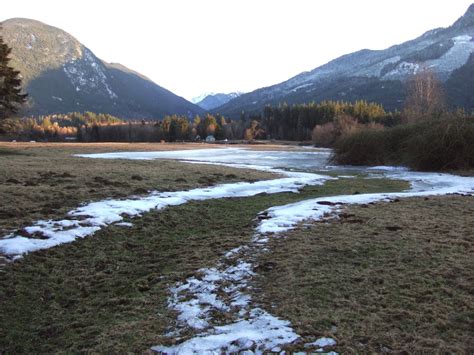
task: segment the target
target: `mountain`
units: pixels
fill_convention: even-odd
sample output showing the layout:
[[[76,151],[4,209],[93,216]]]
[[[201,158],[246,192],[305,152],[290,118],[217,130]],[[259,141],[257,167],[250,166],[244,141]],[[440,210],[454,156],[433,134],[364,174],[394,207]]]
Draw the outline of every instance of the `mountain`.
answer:
[[[450,104],[463,107],[469,110],[474,110],[473,70],[474,58],[474,4],[472,4],[464,15],[450,27],[434,29],[413,40],[382,50],[370,50],[366,49],[340,57],[308,72],[304,72],[282,83],[259,89],[241,96],[218,108],[219,113],[232,117],[238,117],[242,111],[251,112],[258,112],[267,104],[317,102],[324,100],[338,100],[353,101],[363,99],[381,103],[389,110],[402,108],[406,94],[405,89],[405,81],[418,72],[428,69],[434,72],[444,82]]]
[[[91,111],[99,113],[108,113],[124,118],[147,119],[160,118],[167,114],[185,114],[192,115],[202,113],[202,109],[156,84],[148,78],[119,64],[107,63],[96,57],[90,50],[69,34],[59,29],[34,20],[15,18],[3,22],[1,34],[6,42],[12,49],[12,65],[23,75],[23,85],[29,96],[29,101],[22,114],[41,114]]]
[[[228,94],[220,93],[214,94],[216,93],[211,93],[199,96],[191,100],[195,104],[206,110],[211,110],[219,107],[225,104],[231,100],[237,98],[243,94],[239,92],[233,92]]]

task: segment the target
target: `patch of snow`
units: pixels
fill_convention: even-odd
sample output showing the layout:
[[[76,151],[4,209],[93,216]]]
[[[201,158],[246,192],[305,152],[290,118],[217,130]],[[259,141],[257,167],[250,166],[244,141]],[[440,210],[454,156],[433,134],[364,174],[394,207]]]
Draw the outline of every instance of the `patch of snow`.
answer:
[[[259,307],[253,307],[251,303],[251,296],[243,292],[250,287],[249,283],[254,275],[254,264],[245,260],[256,259],[258,254],[266,250],[259,245],[265,237],[256,233],[249,245],[239,247],[226,253],[222,261],[218,263],[216,267],[198,270],[195,276],[188,278],[184,283],[179,283],[170,290],[169,307],[178,313],[177,324],[169,335],[175,337],[190,330],[197,332],[195,336],[176,345],[167,347],[163,346],[154,346],[152,350],[169,354],[206,353],[228,353],[250,351],[257,354],[265,352],[292,342],[299,338],[288,322],[275,317]],[[211,316],[217,312],[235,315],[233,321],[228,324],[217,324]]]
[[[195,104],[196,104],[204,100],[207,96],[211,96],[217,94],[213,92],[207,92],[205,93],[200,95],[192,98],[191,99],[190,101]]]
[[[348,195],[333,196],[307,200],[287,205],[274,207],[267,210],[269,218],[261,221],[257,229],[261,233],[280,233],[288,231],[295,228],[301,222],[308,220],[318,220],[337,211],[344,204],[365,204],[380,201],[386,201],[396,198],[418,197],[427,196],[452,194],[456,193],[474,195],[474,178],[470,177],[464,177],[447,174],[421,173],[408,171],[394,171],[386,174],[385,177],[404,180],[411,182],[411,190],[404,192]]]
[[[77,88],[82,88],[83,91],[94,90],[100,88],[100,87],[104,89],[106,94],[112,99],[116,99],[118,96],[113,92],[108,83],[108,80],[102,63],[98,62],[91,52],[87,49],[84,49],[82,58],[73,58],[63,66],[63,70],[70,80],[72,84],[76,87],[76,92],[81,90]]]
[[[354,73],[354,75],[358,76],[375,77],[379,77],[381,76],[381,72],[386,65],[389,64],[396,63],[400,61],[401,57],[397,55],[386,59],[379,62],[368,67],[361,69]]]
[[[384,79],[391,80],[404,78],[409,76],[416,75],[420,70],[420,64],[403,61],[394,69],[385,74]]]
[[[291,90],[293,92],[295,92],[301,89],[311,86],[313,86],[313,83],[309,83],[301,85],[300,85],[296,87]]]
[[[237,353],[243,351],[252,351],[252,354],[268,351],[280,345],[291,343],[299,337],[289,325],[289,322],[277,318],[271,315],[259,308],[254,308],[249,315],[249,319],[243,319],[231,324],[214,327],[213,332],[196,336],[178,345],[169,347],[155,346],[152,350],[169,354],[188,354],[197,353],[204,354]]]
[[[471,54],[474,53],[474,42],[471,42],[472,37],[468,35],[463,35],[452,38],[454,44],[444,55],[439,58],[432,60],[426,61],[425,64],[426,67],[431,68],[445,77],[455,70],[467,63]]]
[[[367,170],[371,170],[386,171],[408,171],[409,169],[405,167],[399,166],[374,166],[372,167],[368,167]]]
[[[133,227],[133,224],[129,222],[118,222],[120,223],[116,223],[115,226],[130,227],[130,228]]]
[[[336,345],[336,341],[334,339],[326,337],[322,337],[313,342],[309,343],[307,343],[303,346],[306,348],[315,347],[319,348],[323,348],[328,346],[332,346]],[[324,349],[318,349],[318,351],[322,350]]]
[[[453,37],[452,39],[454,42],[455,43],[465,43],[471,41],[472,37],[468,35],[460,35],[462,36]]]

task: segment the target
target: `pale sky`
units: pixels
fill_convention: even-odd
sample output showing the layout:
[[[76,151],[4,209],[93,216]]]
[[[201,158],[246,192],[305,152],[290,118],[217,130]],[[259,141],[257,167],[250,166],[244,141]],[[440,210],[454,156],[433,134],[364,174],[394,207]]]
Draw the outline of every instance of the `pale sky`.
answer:
[[[118,62],[149,77],[158,84],[188,99],[206,92],[250,91],[284,81],[301,72],[313,69],[341,55],[365,48],[381,49],[412,39],[433,28],[449,26],[466,11],[474,0],[246,0],[24,0],[20,1],[2,1],[0,20],[16,17],[32,18],[60,28],[70,33],[106,62]]]

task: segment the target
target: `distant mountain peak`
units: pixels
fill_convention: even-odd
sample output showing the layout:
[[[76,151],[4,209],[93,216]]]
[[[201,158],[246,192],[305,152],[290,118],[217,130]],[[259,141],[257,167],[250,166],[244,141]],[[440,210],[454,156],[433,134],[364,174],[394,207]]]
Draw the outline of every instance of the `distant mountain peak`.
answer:
[[[474,26],[474,3],[469,6],[469,7],[464,15],[455,22],[452,27],[461,28],[465,28],[469,27]]]
[[[212,96],[216,94],[217,93],[211,92],[206,92],[204,93],[192,98],[190,101],[195,104],[197,104],[203,100],[208,96]]]
[[[227,94],[223,93],[211,93],[202,95],[193,99],[192,102],[206,110],[212,110],[217,108],[242,95],[242,92],[232,92]]]

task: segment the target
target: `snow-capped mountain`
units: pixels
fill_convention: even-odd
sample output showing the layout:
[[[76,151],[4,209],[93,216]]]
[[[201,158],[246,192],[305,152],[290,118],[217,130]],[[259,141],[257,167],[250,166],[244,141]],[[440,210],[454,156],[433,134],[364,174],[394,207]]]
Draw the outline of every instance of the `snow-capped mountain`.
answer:
[[[228,94],[220,93],[207,93],[194,98],[190,101],[206,110],[211,110],[219,107],[240,96],[244,93],[241,92],[233,92]]]
[[[413,40],[382,50],[363,50],[340,57],[311,71],[302,73],[282,83],[257,90],[239,97],[219,108],[221,113],[237,117],[243,109],[248,112],[259,111],[267,104],[276,104],[282,102],[297,103],[326,100],[326,99],[351,101],[362,99],[379,102],[389,109],[401,108],[405,97],[405,81],[413,75],[424,70],[432,70],[445,84],[451,104],[465,107],[470,110],[474,109],[472,76],[459,76],[458,71],[470,72],[474,61],[474,4],[472,4],[464,15],[450,27],[434,29]],[[459,85],[470,91],[468,96],[461,97],[457,94]]]
[[[87,48],[71,35],[59,29],[34,20],[15,18],[3,22],[1,34],[8,45],[12,47],[12,65],[22,73],[23,85],[29,96],[29,101],[25,108],[24,114],[64,113],[74,111],[91,111],[101,113],[108,113],[125,118],[160,118],[167,114],[193,114],[203,113],[202,109],[156,84],[146,77],[119,64],[107,63],[98,58]]]
[[[213,92],[206,92],[202,94],[192,98],[190,101],[195,104],[199,103],[201,101],[206,98],[206,97],[212,95],[210,96],[217,94]]]

